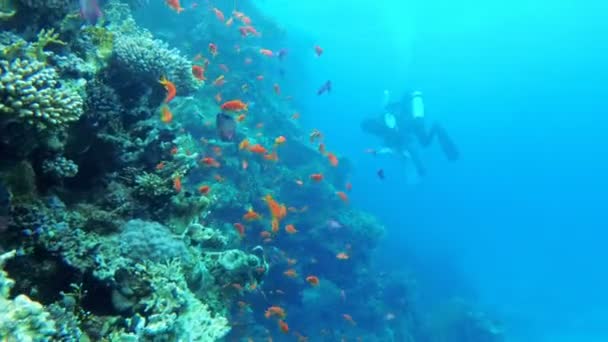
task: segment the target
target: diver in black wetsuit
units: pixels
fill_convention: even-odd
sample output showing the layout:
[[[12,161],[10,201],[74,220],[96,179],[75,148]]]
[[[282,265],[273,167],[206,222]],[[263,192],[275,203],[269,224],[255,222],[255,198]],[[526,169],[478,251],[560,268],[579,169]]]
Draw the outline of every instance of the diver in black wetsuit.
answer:
[[[406,161],[411,161],[418,175],[423,177],[427,172],[420,158],[418,151],[414,145],[414,138],[423,147],[427,147],[436,139],[447,159],[451,161],[459,159],[458,149],[441,125],[434,121],[428,129],[424,113],[424,106],[421,93],[416,91],[403,97],[401,101],[390,103],[389,98],[389,92],[385,91],[384,113],[364,120],[361,124],[362,129],[367,133],[380,137],[383,141],[384,147],[373,152],[377,154],[394,154]]]

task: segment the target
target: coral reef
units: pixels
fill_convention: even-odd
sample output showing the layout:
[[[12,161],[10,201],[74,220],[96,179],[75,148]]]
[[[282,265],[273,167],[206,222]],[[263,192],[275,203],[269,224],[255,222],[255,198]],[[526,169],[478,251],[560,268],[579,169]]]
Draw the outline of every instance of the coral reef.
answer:
[[[17,252],[13,251],[0,256],[0,336],[9,337],[13,340],[20,341],[39,341],[50,340],[56,333],[55,323],[50,317],[50,315],[40,303],[33,301],[25,295],[19,295],[13,299],[9,299],[9,293],[15,282],[8,277],[6,273],[2,269],[6,260],[15,256]]]
[[[17,119],[42,129],[52,126],[66,125],[79,119],[83,112],[83,101],[77,90],[62,84],[55,69],[47,67],[41,62],[34,60],[17,58],[11,62],[4,60],[0,60],[0,96],[2,100],[0,106],[0,112],[9,118]]]

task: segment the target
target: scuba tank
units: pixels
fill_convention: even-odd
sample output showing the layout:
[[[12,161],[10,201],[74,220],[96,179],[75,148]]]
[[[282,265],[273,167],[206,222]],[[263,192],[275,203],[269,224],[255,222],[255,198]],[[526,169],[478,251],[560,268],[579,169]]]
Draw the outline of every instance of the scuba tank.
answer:
[[[411,94],[412,116],[412,117],[416,119],[419,118],[424,118],[424,105],[422,95],[423,94],[419,91],[415,91]]]

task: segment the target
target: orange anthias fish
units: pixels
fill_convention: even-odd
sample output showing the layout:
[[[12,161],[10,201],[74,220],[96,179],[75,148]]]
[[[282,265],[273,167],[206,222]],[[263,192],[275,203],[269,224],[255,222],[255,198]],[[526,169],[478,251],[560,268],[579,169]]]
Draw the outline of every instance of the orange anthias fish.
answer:
[[[271,152],[273,153],[268,153],[263,156],[265,160],[276,162],[279,160],[278,155],[276,152]]]
[[[264,76],[263,75],[259,75],[255,78],[260,81],[264,80]]]
[[[248,108],[246,104],[240,100],[230,100],[232,101],[228,101],[221,105],[221,109],[223,110],[230,111],[247,111]]]
[[[236,229],[238,233],[241,238],[245,236],[245,228],[243,224],[239,223],[234,223],[233,225],[235,229]]]
[[[165,105],[161,107],[161,120],[162,122],[167,124],[172,122],[173,118],[173,115],[168,106]]]
[[[315,174],[310,175],[310,179],[311,179],[318,182],[322,180],[323,180],[323,174],[319,173]]]
[[[318,277],[314,276],[315,275],[311,275],[306,277],[306,281],[311,285],[316,287],[317,286],[319,285],[319,281]]]
[[[207,80],[206,79],[206,77],[204,75],[205,70],[200,66],[198,65],[193,65],[192,68],[192,73],[195,78],[201,81]]]
[[[320,143],[318,149],[320,153],[324,155],[326,152],[325,145],[324,143]]]
[[[233,18],[231,16],[225,23],[225,25],[229,27],[231,26],[233,22]]]
[[[173,180],[173,187],[176,192],[181,192],[182,186],[181,180],[180,176],[176,176]]]
[[[285,226],[285,231],[289,234],[296,234],[298,232],[294,225],[293,224],[289,224]]]
[[[174,84],[165,77],[164,76],[160,79],[159,83],[164,87],[167,92],[166,99],[165,97],[164,103],[168,103],[174,99],[176,95],[176,88]]]
[[[264,198],[264,199],[267,204],[273,218],[279,220],[283,219],[287,214],[287,210],[285,205],[280,204],[275,200],[273,198],[270,194],[267,194]]]
[[[171,9],[175,10],[178,14],[185,10],[181,7],[180,2],[179,0],[166,0],[165,2]]]
[[[289,328],[287,323],[282,320],[278,320],[278,324],[279,328],[284,334],[288,334],[289,332]]]
[[[330,163],[333,167],[337,167],[339,163],[338,159],[337,158],[333,153],[329,152],[328,154],[327,152],[327,157]]]
[[[336,194],[343,202],[348,203],[349,199],[346,193],[341,191],[337,191]]]
[[[281,89],[280,87],[276,82],[273,86],[273,88],[276,94],[279,95],[281,94]]]
[[[218,53],[218,50],[217,45],[216,45],[213,43],[209,43],[208,49],[209,47],[209,52],[211,53],[213,57],[216,57]]]
[[[256,144],[251,146],[247,149],[251,152],[259,154],[265,154],[267,151],[263,146],[259,144]]]
[[[225,19],[225,17],[222,11],[214,7],[213,9],[212,9],[217,19],[223,23]]]
[[[214,86],[219,87],[223,86],[226,83],[224,75],[219,75],[213,82]]]
[[[299,275],[297,273],[294,269],[290,269],[286,271],[285,270],[284,275],[290,278],[295,278]]]
[[[345,260],[349,259],[349,255],[348,254],[344,252],[341,252],[336,255],[337,260],[338,259],[341,260]]]
[[[275,145],[281,145],[285,143],[286,142],[286,138],[284,136],[280,136],[276,138],[275,139]]]
[[[244,114],[240,114],[236,119],[237,122],[241,122],[245,120],[246,119],[246,115]]]
[[[221,93],[217,93],[214,97],[214,98],[217,103],[221,103],[222,102],[222,98]]]
[[[285,310],[281,307],[277,306],[270,306],[265,312],[265,317],[267,318],[276,317],[280,319],[285,319],[286,315],[286,314]]]
[[[202,195],[207,195],[209,193],[210,189],[211,188],[207,185],[201,185],[198,189],[199,193],[204,194]]]
[[[261,218],[261,217],[258,213],[253,210],[253,208],[249,208],[249,209],[243,217],[245,220],[250,221],[257,220]]]
[[[165,166],[165,162],[163,161],[159,162],[155,167],[155,169],[159,171],[163,170]]]
[[[214,158],[210,157],[203,157],[205,158],[201,159],[201,163],[207,166],[213,167],[217,168],[220,167],[220,163],[215,160]]]
[[[294,113],[291,117],[291,119],[296,120],[300,118],[300,114],[296,112],[297,113]]]
[[[345,321],[354,326],[356,325],[356,323],[353,319],[349,314],[343,314],[342,316]]]
[[[229,69],[227,65],[223,64],[219,64],[218,66],[224,73],[228,73],[229,71]]]
[[[247,170],[248,168],[248,164],[247,160],[242,160],[242,168],[243,170]]]
[[[248,138],[247,140],[246,138],[242,140],[239,144],[239,150],[241,150],[246,149],[249,145],[250,144]]]
[[[259,52],[263,55],[269,57],[273,57],[274,55],[273,51],[268,49],[260,49]]]
[[[348,182],[346,182],[345,187],[346,191],[350,192],[352,189],[352,183]]]

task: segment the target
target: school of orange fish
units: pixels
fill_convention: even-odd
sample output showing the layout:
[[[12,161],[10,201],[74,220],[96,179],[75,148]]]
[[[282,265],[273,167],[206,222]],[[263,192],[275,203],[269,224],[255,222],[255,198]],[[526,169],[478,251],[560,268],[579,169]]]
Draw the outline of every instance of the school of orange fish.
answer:
[[[260,238],[267,244],[271,243],[282,230],[288,235],[299,234],[298,228],[291,224],[285,224],[281,230],[282,220],[290,213],[304,213],[308,207],[299,208],[287,207],[268,194],[264,198],[270,217],[270,229],[260,232]],[[211,59],[206,58],[200,53],[193,57],[192,75],[201,82],[207,81],[205,73],[213,63],[224,73],[210,83],[219,89],[226,81],[225,75],[231,71],[226,64],[218,63],[221,59],[218,47],[215,43],[209,42],[208,49]],[[264,146],[258,143],[253,144],[246,138],[238,143],[238,150],[254,155],[258,155],[268,162],[279,162],[278,152],[281,146],[289,143],[289,139],[281,135],[275,138],[273,146]],[[210,8],[216,19],[229,28],[238,21],[243,25],[237,28],[243,38],[262,35],[252,24],[252,19],[235,8],[228,18],[219,8]],[[225,100],[219,91],[215,96],[215,100],[222,112],[233,114],[235,121],[240,124],[246,121],[249,109],[247,103],[237,98]],[[179,93],[174,83],[163,76],[159,81],[166,91],[166,96],[160,109],[160,121],[165,124],[171,124],[174,118],[169,106],[171,102]],[[326,157],[329,165],[336,168],[339,164],[339,159],[334,153],[326,151],[323,135],[319,130],[313,129],[309,135],[309,142],[315,145],[319,153]],[[286,334],[290,333],[286,310],[279,306],[269,306],[264,314],[266,319],[276,319],[278,330]],[[244,208],[243,222],[233,222],[233,227],[241,239],[245,238],[247,229],[246,223],[263,220],[263,216],[252,207]],[[299,186],[303,186],[306,178],[311,182],[321,182],[325,179],[323,173],[319,172],[293,180]],[[220,168],[221,164],[214,157],[206,156],[199,160],[202,167]],[[338,191],[334,194],[347,205],[349,201],[347,193],[353,188],[350,182],[345,184],[345,191]],[[181,5],[179,0],[165,0],[166,5],[178,14],[186,10]],[[317,287],[322,283],[315,274],[307,274],[301,277],[312,287]],[[197,190],[202,196],[211,195],[212,187],[208,184],[200,184]],[[244,289],[242,284],[230,284],[239,291],[260,291],[255,283]],[[182,191],[182,182],[180,174],[173,177],[173,187],[176,192]],[[273,59],[278,54],[269,49],[261,48],[258,51],[260,55]],[[283,273],[286,278],[298,278],[302,276],[293,267]],[[349,261],[349,253],[342,251],[335,255],[336,259],[345,262]],[[349,314],[345,313],[340,316],[347,324],[356,325],[355,321]],[[325,51],[317,45],[312,48],[315,55],[319,58]],[[282,94],[279,83],[273,83],[273,90],[278,97]],[[238,307],[242,310],[249,310],[249,305],[243,301],[237,301]],[[297,332],[293,332],[298,341],[308,341],[305,336]],[[248,161],[242,158],[241,165],[243,170],[248,170]],[[301,114],[296,112],[290,116],[290,120],[298,120]],[[298,260],[286,258],[289,266],[295,265]],[[221,155],[222,151],[220,147],[213,148],[216,155]],[[155,167],[160,171],[166,163],[162,161]],[[215,180],[219,182],[223,181],[223,177],[216,173]],[[259,81],[264,81],[264,75],[260,74],[255,78]],[[177,146],[171,150],[172,155],[178,153]],[[248,90],[246,84],[240,88],[244,93]],[[250,58],[245,58],[245,64],[253,63]],[[191,6],[192,10],[199,5],[195,2]],[[261,128],[263,124],[259,122],[256,127]],[[260,273],[268,271],[261,268]],[[268,337],[268,341],[272,341],[272,337]],[[247,341],[254,341],[251,337]]]

